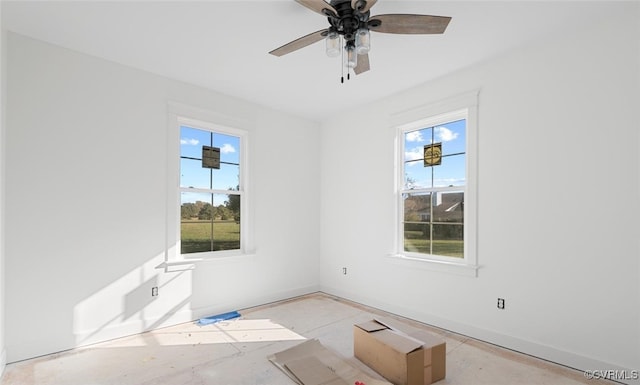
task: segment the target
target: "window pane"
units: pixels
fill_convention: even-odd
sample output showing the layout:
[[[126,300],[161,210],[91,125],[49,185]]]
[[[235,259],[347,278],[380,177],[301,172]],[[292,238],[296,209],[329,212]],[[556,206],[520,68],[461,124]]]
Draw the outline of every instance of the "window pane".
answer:
[[[428,128],[404,133],[404,151],[405,187],[406,189],[426,187],[431,187],[431,177],[430,168],[428,174],[423,165],[424,151],[424,145],[428,144],[432,142],[432,129]]]
[[[424,194],[403,194],[404,204],[404,222],[426,222],[430,221],[431,203],[431,193],[426,193]]]
[[[181,197],[181,254],[212,251],[236,249],[240,249],[240,194],[214,194],[182,192]]]
[[[180,131],[181,157],[187,157],[201,159],[202,155],[202,146],[212,146],[212,138],[211,140],[212,133],[208,131],[182,126],[181,125]]]
[[[213,195],[202,193],[189,193],[183,192],[181,195],[181,254],[200,252],[212,251],[212,232],[213,228],[211,218],[211,214],[213,211]]]
[[[462,153],[466,152],[466,138],[465,134],[466,130],[466,120],[460,120],[439,125],[434,128],[434,142],[438,143],[438,142],[442,143],[442,155],[444,156],[452,154]]]
[[[238,165],[226,164],[221,164],[220,170],[213,170],[213,189],[232,190],[239,190],[239,173],[240,168]]]
[[[213,242],[212,251],[225,250],[235,250],[240,249],[240,218],[241,202],[239,194],[214,194],[215,209],[213,217]]]
[[[464,256],[463,229],[463,225],[433,224],[433,248],[432,253],[438,255],[463,258]]]
[[[433,171],[433,187],[460,186],[464,186],[466,183],[466,177],[465,173],[466,167],[466,156],[462,153],[461,155],[443,156],[441,165],[430,167]]]
[[[430,254],[430,224],[414,223],[404,223],[404,251]]]
[[[442,222],[463,224],[464,218],[464,192],[460,191],[456,192],[433,192],[433,222]]]
[[[239,219],[237,222],[232,219],[230,220],[217,220],[213,222],[214,232],[213,251],[226,250],[236,250],[240,249],[240,226]]]
[[[221,158],[221,162],[239,164],[240,141],[239,137],[216,133],[214,133],[213,140],[213,146],[220,148]]]
[[[432,167],[424,167],[422,159],[418,162],[406,163],[405,166],[405,189],[422,188],[432,188]]]
[[[181,253],[184,254],[212,251],[211,233],[213,229],[211,221],[202,221],[195,219],[197,220],[181,220]]]
[[[211,189],[212,171],[218,171],[213,169],[203,168],[201,160],[182,159],[180,160],[181,170],[180,187],[186,187],[207,189]]]

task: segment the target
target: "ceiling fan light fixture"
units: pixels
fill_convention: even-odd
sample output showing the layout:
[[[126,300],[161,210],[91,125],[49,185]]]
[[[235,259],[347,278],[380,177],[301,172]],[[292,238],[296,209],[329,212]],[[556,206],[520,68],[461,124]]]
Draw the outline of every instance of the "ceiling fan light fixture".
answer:
[[[357,54],[360,55],[367,54],[370,50],[370,31],[366,28],[361,28],[357,30],[355,42]]]
[[[332,57],[336,57],[340,55],[341,51],[341,46],[340,37],[338,33],[334,31],[328,33],[326,39],[325,38],[326,44],[326,52],[327,56]]]
[[[344,81],[344,73],[347,68],[347,80],[351,71],[356,75],[361,74],[370,70],[370,32],[390,34],[431,35],[444,33],[452,17],[415,14],[380,14],[371,16],[371,9],[379,0],[294,0],[298,3],[327,18],[329,23],[328,27],[301,37],[269,52],[272,55],[280,57],[325,39],[325,48],[327,56],[332,57],[342,56],[342,81]]]
[[[345,53],[344,58],[345,62],[344,65],[348,68],[352,69],[356,67],[357,66],[357,62],[358,56],[355,46],[348,44],[345,48]]]

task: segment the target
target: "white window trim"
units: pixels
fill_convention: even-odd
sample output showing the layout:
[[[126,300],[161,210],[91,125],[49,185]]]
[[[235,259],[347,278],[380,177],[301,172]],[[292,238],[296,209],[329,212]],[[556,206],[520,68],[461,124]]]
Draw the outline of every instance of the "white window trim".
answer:
[[[394,252],[389,255],[389,262],[410,268],[418,268],[477,277],[478,263],[477,247],[478,207],[477,201],[478,153],[478,103],[479,91],[473,91],[431,104],[421,106],[392,115],[391,122],[396,131],[396,141],[395,145],[396,153],[395,171],[396,179],[395,191],[396,197],[396,227],[394,245]],[[403,233],[402,188],[404,184],[403,166],[404,160],[404,144],[403,135],[405,131],[433,126],[448,120],[457,120],[462,117],[466,119],[466,174],[464,224],[464,259],[421,254],[404,251]],[[460,114],[466,112],[464,116]]]
[[[172,267],[186,266],[198,262],[204,262],[217,261],[227,263],[229,258],[248,257],[253,257],[255,253],[252,212],[250,193],[249,158],[250,154],[249,131],[251,127],[251,122],[210,111],[173,102],[169,102],[168,106],[167,165],[167,218],[165,227],[167,240],[164,263],[157,267],[167,270]],[[182,125],[211,130],[215,132],[239,137],[241,145],[240,165],[241,207],[240,220],[241,232],[240,249],[187,254],[181,254],[180,243],[180,213],[181,191],[198,191],[198,189],[185,189],[180,186],[180,129]],[[228,191],[215,191],[226,194]]]

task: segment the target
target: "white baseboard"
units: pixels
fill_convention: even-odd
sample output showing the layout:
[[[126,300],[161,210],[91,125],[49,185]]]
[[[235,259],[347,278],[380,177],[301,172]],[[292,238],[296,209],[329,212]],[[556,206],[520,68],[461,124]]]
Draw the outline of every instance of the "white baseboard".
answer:
[[[319,286],[315,285],[305,287],[270,293],[254,297],[248,298],[242,301],[233,300],[235,301],[233,303],[223,304],[195,309],[193,311],[193,320],[217,314],[240,310],[262,305],[284,300],[309,294],[320,292]]]
[[[76,333],[75,337],[76,345],[70,348],[85,346],[160,328],[167,327],[196,320],[209,316],[252,307],[317,292],[319,291],[319,287],[315,285],[311,286],[254,296],[243,301],[238,301],[236,297],[228,303],[223,303],[212,306],[190,309],[181,310],[170,314],[166,314],[161,317],[134,320],[104,327],[98,331],[90,330]],[[54,353],[53,351],[45,354]]]
[[[603,375],[608,371],[616,371],[620,373],[626,373],[628,377],[637,376],[639,368],[626,368],[607,362],[530,341],[484,329],[471,325],[443,318],[417,310],[411,309],[377,300],[377,299],[325,286],[320,289],[325,293],[339,297],[394,314],[479,340],[565,366],[581,371],[597,371]],[[640,385],[640,379],[631,379],[618,381],[623,384]]]
[[[146,331],[192,321],[215,314],[225,313],[230,311],[239,310],[318,292],[322,292],[395,314],[456,333],[556,363],[579,370],[612,370],[629,373],[636,369],[624,368],[610,363],[540,344],[462,323],[419,311],[388,303],[372,298],[333,288],[313,285],[294,289],[269,293],[239,301],[235,298],[233,303],[226,303],[213,306],[183,310],[154,319],[137,320],[104,328],[98,331],[92,331],[76,334],[77,347],[84,346]],[[7,362],[6,349],[0,353],[0,377],[3,372]],[[632,379],[620,382],[632,385],[640,385],[640,381]]]

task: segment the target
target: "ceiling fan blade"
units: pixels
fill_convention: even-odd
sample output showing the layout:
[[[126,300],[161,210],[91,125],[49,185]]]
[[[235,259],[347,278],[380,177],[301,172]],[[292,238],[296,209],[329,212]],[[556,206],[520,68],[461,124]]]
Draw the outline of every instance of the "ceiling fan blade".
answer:
[[[353,0],[351,1],[352,7],[352,9],[356,10],[362,13],[364,13],[368,11],[371,7],[377,3],[377,0]]]
[[[330,4],[323,0],[294,0],[304,6],[312,10],[325,16],[329,16],[329,14],[332,13],[337,16],[337,10]],[[331,12],[326,14],[325,9]]]
[[[356,75],[370,70],[370,66],[369,57],[368,53],[366,54],[358,55],[357,64],[357,65],[354,69],[354,71]]]
[[[312,33],[297,39],[269,52],[271,54],[279,57],[310,45],[324,39],[328,30],[329,29],[324,29]]]
[[[369,25],[370,30],[383,33],[400,34],[442,34],[446,29],[452,17],[406,14],[382,14],[384,15],[370,16]]]

